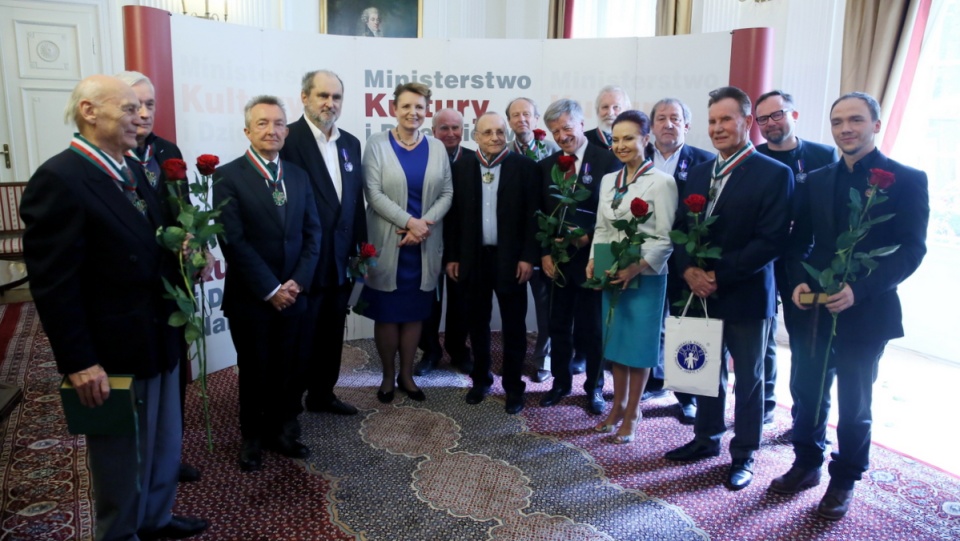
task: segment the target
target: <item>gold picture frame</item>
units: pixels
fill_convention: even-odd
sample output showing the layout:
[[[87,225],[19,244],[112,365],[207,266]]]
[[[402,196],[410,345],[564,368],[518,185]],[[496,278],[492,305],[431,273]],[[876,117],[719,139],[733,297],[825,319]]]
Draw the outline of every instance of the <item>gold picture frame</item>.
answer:
[[[335,35],[375,37],[395,37],[418,38],[423,36],[423,0],[320,0],[320,32]]]

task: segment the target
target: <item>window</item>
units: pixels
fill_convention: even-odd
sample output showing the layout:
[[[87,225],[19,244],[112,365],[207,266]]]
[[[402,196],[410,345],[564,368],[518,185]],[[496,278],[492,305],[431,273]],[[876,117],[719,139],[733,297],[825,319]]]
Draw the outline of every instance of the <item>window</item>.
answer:
[[[574,5],[573,29],[572,38],[653,37],[656,31],[656,0],[577,0]]]
[[[903,306],[906,337],[896,341],[897,345],[960,364],[960,336],[954,327],[958,317],[955,311],[960,304],[960,294],[956,285],[957,270],[960,266],[960,163],[957,159],[960,154],[960,71],[960,9],[960,0],[934,0],[908,104],[892,155],[894,159],[925,171],[928,175],[930,203],[930,220],[927,239],[927,253],[921,267],[899,288]]]

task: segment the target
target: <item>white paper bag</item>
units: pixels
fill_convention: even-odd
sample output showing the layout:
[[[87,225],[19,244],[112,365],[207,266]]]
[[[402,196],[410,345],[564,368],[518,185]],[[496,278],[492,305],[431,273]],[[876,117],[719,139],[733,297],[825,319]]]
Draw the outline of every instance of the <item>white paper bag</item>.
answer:
[[[664,354],[664,387],[670,390],[699,395],[717,397],[719,393],[720,374],[722,358],[723,321],[718,319],[686,317],[689,301],[680,317],[668,317],[665,323]],[[700,299],[704,306],[704,314],[706,314],[706,303]]]

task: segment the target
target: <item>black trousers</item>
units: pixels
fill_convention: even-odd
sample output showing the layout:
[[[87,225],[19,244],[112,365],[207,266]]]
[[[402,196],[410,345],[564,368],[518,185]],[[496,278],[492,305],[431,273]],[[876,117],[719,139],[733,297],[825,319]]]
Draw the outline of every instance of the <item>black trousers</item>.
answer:
[[[562,268],[566,278],[566,285],[562,287],[551,284],[548,277],[544,278],[552,289],[550,307],[551,371],[554,377],[553,389],[571,390],[572,376],[571,364],[575,338],[574,327],[576,327],[576,348],[586,359],[586,377],[584,389],[588,395],[602,391],[604,383],[604,375],[601,369],[602,358],[601,299],[601,292],[581,287],[587,259],[587,249],[583,249],[566,264]]]
[[[311,292],[308,298],[308,314],[305,327],[313,332],[306,335],[306,338],[310,352],[306,361],[306,375],[304,382],[310,399],[319,403],[326,403],[335,399],[334,389],[340,375],[346,318],[348,314],[348,301],[353,284],[348,283],[341,285],[321,288],[317,291]]]
[[[465,284],[467,308],[470,315],[470,336],[475,363],[471,377],[475,386],[488,387],[494,382],[491,370],[490,322],[492,311],[492,299],[495,292],[499,304],[502,326],[503,356],[502,383],[506,393],[523,393],[526,384],[522,381],[522,371],[526,348],[526,328],[527,296],[526,285],[512,284],[508,287],[497,287],[498,277],[497,269],[498,251],[496,247],[484,247],[476,269]],[[508,280],[516,281],[512,275]]]
[[[469,325],[464,296],[463,286],[442,274],[438,282],[437,298],[434,300],[430,318],[423,322],[419,347],[425,354],[434,353],[439,355],[442,351],[439,339],[439,329],[442,317],[444,290],[446,290],[447,311],[445,321],[445,339],[443,348],[452,359],[463,359],[467,354],[468,349],[466,345]]]
[[[237,352],[237,364],[239,371],[239,411],[241,435],[245,439],[274,437],[282,433],[289,424],[295,421],[302,409],[302,394],[303,360],[307,350],[303,333],[305,315],[285,316],[278,313],[265,318],[230,316],[231,337]]]

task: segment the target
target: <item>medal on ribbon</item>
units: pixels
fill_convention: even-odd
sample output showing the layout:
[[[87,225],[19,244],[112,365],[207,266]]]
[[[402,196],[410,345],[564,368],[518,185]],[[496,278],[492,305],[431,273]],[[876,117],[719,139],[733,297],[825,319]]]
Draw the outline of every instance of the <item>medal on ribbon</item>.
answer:
[[[149,169],[149,165],[155,153],[155,146],[151,143],[144,148],[143,156],[140,156],[134,148],[126,151],[125,155],[138,161],[140,164],[150,185],[155,188],[157,184],[157,177],[155,173]]]
[[[614,197],[610,207],[614,210],[618,209],[630,185],[634,183],[637,179],[651,170],[654,166],[653,162],[649,159],[645,159],[628,181],[626,167],[622,168],[618,173],[615,182],[615,190]]]
[[[276,172],[271,171],[266,162],[250,147],[247,151],[245,156],[250,164],[254,167],[267,182],[272,189],[271,197],[276,206],[284,206],[287,201],[286,195],[283,190],[283,174],[282,161],[278,159],[276,165],[277,169]]]
[[[583,168],[583,174],[581,178],[582,182],[586,185],[592,184],[594,178],[590,175],[591,168],[589,163],[584,163]]]
[[[687,180],[688,173],[687,172],[688,164],[688,160],[684,159],[679,162],[679,169],[678,178],[681,180]]]
[[[798,172],[796,176],[796,182],[800,183],[804,183],[806,179],[807,175],[804,169],[804,162],[802,158],[797,160]]]
[[[78,133],[75,133],[70,145],[70,149],[84,158],[118,183],[128,199],[141,214],[146,217],[147,206],[145,201],[140,198],[136,191],[137,181],[127,168],[122,169],[99,148],[88,141]]]
[[[489,170],[482,174],[482,181],[487,184],[494,182],[495,177],[494,173],[490,170],[499,165],[506,157],[510,152],[508,148],[504,148],[498,155],[489,160],[484,155],[479,149],[475,152],[482,167],[483,167]]]
[[[341,149],[341,155],[343,159],[343,167],[346,172],[353,172],[354,166],[349,160],[348,155],[346,149]]]

